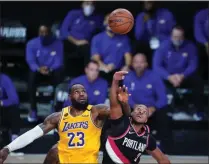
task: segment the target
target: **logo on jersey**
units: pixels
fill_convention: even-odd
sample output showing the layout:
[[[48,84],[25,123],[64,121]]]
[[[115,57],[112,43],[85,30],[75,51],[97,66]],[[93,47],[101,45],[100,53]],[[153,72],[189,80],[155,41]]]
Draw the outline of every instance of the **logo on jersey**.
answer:
[[[69,130],[70,129],[77,129],[81,128],[86,129],[88,128],[88,121],[84,121],[86,122],[77,122],[73,123],[65,122],[64,125],[62,132],[65,132]]]
[[[122,145],[124,145],[124,146],[138,151],[143,152],[144,152],[144,151],[146,148],[146,144],[141,143],[137,141],[130,139],[129,139],[125,137]]]

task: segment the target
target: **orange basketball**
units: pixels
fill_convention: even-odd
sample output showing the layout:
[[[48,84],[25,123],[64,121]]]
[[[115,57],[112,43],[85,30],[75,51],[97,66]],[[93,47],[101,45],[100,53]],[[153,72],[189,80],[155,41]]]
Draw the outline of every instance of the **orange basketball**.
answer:
[[[108,24],[111,29],[114,33],[121,34],[125,34],[129,32],[133,27],[134,23],[134,19],[133,16],[128,10],[124,9],[120,8],[122,9],[117,9],[115,10],[109,15]]]

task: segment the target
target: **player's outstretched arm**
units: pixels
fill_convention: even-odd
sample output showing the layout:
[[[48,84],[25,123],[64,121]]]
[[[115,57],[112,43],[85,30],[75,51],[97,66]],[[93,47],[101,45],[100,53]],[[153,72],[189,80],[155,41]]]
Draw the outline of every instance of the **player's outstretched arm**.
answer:
[[[119,87],[118,92],[118,100],[120,103],[122,107],[123,112],[126,116],[130,116],[131,112],[131,109],[128,103],[129,96],[130,96],[132,95],[128,93],[128,89],[124,84],[123,87]]]
[[[112,85],[110,91],[110,118],[112,119],[116,119],[120,118],[123,114],[123,112],[120,104],[119,104],[117,92],[118,91],[119,81],[124,79],[125,75],[129,72],[123,71],[118,71],[120,72],[116,72],[113,77]]]
[[[158,163],[159,164],[170,164],[170,162],[167,156],[163,153],[161,151],[158,147],[155,147],[157,148],[152,151],[147,150],[147,153],[151,155],[152,155],[152,156]]]
[[[47,117],[43,123],[38,125],[32,129],[25,133],[20,136],[8,145],[1,150],[0,153],[0,164],[2,164],[6,159],[9,153],[16,150],[20,149],[28,145],[38,138],[42,136],[47,133],[53,129],[54,129],[57,127],[60,117],[60,113],[54,113]]]

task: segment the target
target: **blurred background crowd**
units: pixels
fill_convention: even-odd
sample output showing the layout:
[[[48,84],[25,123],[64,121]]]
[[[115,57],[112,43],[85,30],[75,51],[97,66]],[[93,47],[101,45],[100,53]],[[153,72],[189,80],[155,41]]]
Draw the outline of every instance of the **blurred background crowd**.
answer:
[[[68,90],[71,85],[78,83],[84,85],[87,91],[90,104],[94,105],[104,103],[109,104],[108,93],[114,71],[121,70],[130,71],[123,82],[128,87],[131,94],[129,101],[131,107],[137,104],[145,104],[150,109],[150,125],[153,133],[166,150],[178,154],[204,154],[208,150],[205,142],[208,111],[208,67],[209,45],[209,10],[207,2],[153,2],[149,1],[141,2],[105,2],[85,1],[83,2],[0,2],[0,68],[0,97],[1,115],[0,124],[2,133],[0,143],[4,145],[15,138],[27,129],[37,124],[51,113],[71,104],[68,98]],[[107,23],[109,13],[116,8],[126,8],[135,16],[135,24],[133,29],[128,35],[117,35],[112,32]],[[26,148],[26,152],[32,152],[37,151]],[[178,149],[174,152],[174,142]],[[185,146],[180,149],[178,146]],[[190,149],[195,146],[195,150]]]

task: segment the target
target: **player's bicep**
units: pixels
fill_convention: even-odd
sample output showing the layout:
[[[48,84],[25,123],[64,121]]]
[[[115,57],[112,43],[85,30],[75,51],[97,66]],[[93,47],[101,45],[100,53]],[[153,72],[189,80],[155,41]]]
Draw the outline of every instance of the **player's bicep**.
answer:
[[[97,118],[101,120],[105,119],[105,118],[109,117],[110,111],[109,110],[109,106],[102,104],[98,104],[100,105],[96,105],[94,106],[98,116]]]
[[[52,130],[56,128],[59,122],[60,116],[61,116],[60,112],[55,112],[57,113],[54,113],[50,115],[45,119],[43,123],[38,126],[43,130],[45,134]]]
[[[110,124],[110,131],[109,135],[113,137],[117,137],[123,135],[126,131],[128,128],[130,124],[129,117],[125,116],[127,115],[122,115],[120,118],[116,119],[110,119],[108,120]]]

